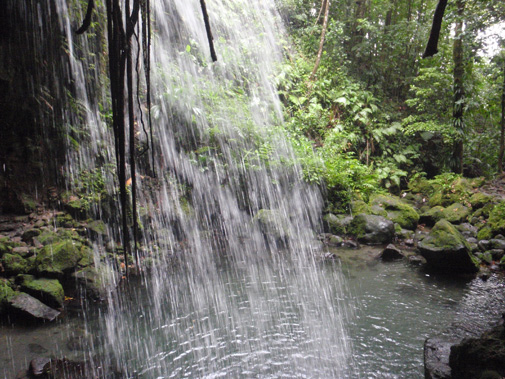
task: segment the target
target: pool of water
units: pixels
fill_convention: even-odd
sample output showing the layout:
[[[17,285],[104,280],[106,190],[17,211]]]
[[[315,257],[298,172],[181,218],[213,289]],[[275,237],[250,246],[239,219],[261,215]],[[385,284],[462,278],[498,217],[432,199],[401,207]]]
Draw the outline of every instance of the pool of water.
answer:
[[[433,276],[403,261],[384,263],[373,258],[379,250],[367,248],[361,251],[347,251],[342,261],[320,262],[316,267],[321,285],[336,286],[318,294],[307,292],[298,284],[300,271],[269,272],[230,270],[224,264],[217,279],[226,290],[224,297],[210,303],[205,299],[187,304],[187,292],[204,293],[186,283],[185,273],[171,277],[178,285],[170,287],[178,300],[154,305],[145,288],[153,283],[139,282],[131,289],[129,311],[119,316],[124,327],[111,332],[106,309],[96,307],[86,313],[86,323],[83,317],[68,317],[57,323],[35,328],[1,326],[0,331],[0,377],[13,378],[18,371],[27,367],[31,359],[38,356],[65,356],[71,359],[90,359],[106,350],[115,348],[113,339],[124,333],[132,334],[119,353],[132,369],[125,375],[144,378],[175,377],[258,377],[279,378],[283,377],[423,378],[423,343],[426,338],[450,332],[462,335],[478,333],[498,319],[505,308],[503,280],[493,275],[487,282],[477,278],[458,279]],[[339,331],[334,322],[326,322],[327,317],[338,319],[346,333]],[[323,294],[340,298],[324,303],[317,300]],[[338,309],[322,309],[322,303],[345,309],[345,315]],[[159,313],[145,311],[160,306]],[[213,287],[207,283],[202,282],[203,287]],[[145,349],[145,355],[137,353]]]

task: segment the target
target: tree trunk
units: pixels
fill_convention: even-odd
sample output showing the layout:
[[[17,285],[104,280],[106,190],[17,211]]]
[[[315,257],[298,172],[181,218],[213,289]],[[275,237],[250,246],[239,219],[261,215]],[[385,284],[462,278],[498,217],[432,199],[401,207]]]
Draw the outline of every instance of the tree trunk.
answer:
[[[319,66],[321,59],[323,51],[325,36],[327,29],[329,14],[330,0],[325,0],[325,11],[323,24],[319,48],[315,64],[311,74],[309,78],[309,80],[313,80]]]
[[[463,18],[464,4],[462,0],[457,0],[457,19],[455,27],[455,34],[453,48],[454,70],[453,75],[454,85],[453,83],[454,94],[453,117],[453,125],[457,133],[453,154],[454,162],[454,173],[463,173],[463,156],[464,114],[465,97],[464,88],[464,77],[465,71],[464,67],[463,34]]]
[[[500,125],[501,129],[500,140],[500,147],[498,161],[498,167],[499,173],[503,173],[503,160],[505,149],[505,60],[504,58],[503,67],[503,76],[504,78],[502,90],[501,109],[501,121]],[[505,53],[504,56],[505,59]]]

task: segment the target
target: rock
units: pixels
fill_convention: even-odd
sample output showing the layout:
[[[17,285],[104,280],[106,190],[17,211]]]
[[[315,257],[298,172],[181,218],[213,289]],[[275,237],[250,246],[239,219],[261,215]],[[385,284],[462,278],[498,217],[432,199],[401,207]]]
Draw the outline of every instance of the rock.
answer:
[[[25,293],[21,292],[16,295],[12,296],[8,301],[8,306],[14,311],[24,316],[35,319],[45,321],[52,321],[59,316],[60,312],[49,307],[41,302],[35,298]]]
[[[464,379],[482,378],[484,373],[489,377],[491,370],[500,375],[498,377],[505,377],[505,327],[501,325],[485,333],[480,338],[469,338],[465,339],[459,344],[451,347],[449,362],[452,370],[453,378]]]
[[[421,214],[420,217],[419,222],[423,224],[425,224],[429,226],[432,226],[437,222],[442,219],[443,219],[443,212],[444,208],[441,206],[434,206],[427,211]]]
[[[65,240],[65,241],[53,243],[45,246],[37,255],[35,262],[36,270],[42,275],[50,277],[55,277],[63,275],[73,271],[78,267],[79,263],[86,253],[89,248],[74,240]]]
[[[418,248],[421,255],[427,260],[427,264],[434,270],[449,273],[474,273],[478,271],[478,262],[471,252],[471,247],[461,234],[451,223],[446,220],[442,220],[437,222],[428,236],[418,243]]]
[[[505,201],[503,201],[498,204],[491,210],[489,214],[489,218],[486,224],[479,231],[478,235],[478,239],[490,239],[496,235],[505,233]]]
[[[480,240],[478,243],[478,245],[481,250],[481,251],[485,251],[489,249],[490,249],[491,246],[489,240]]]
[[[437,338],[430,338],[425,341],[424,346],[424,357],[425,379],[451,379],[451,369],[449,362],[450,349],[454,342]]]
[[[426,264],[426,259],[420,255],[411,255],[408,257],[408,261],[410,265],[411,264],[415,266],[421,266],[425,264]]]
[[[350,226],[351,235],[352,234],[357,237],[358,241],[367,244],[383,244],[390,243],[394,236],[394,226],[393,222],[381,216],[374,215],[358,214],[353,220]]]
[[[11,297],[15,296],[15,292],[11,287],[11,286],[7,280],[8,279],[0,278],[0,314],[2,314],[5,310]]]
[[[480,192],[476,192],[470,197],[469,201],[472,206],[472,208],[476,210],[483,207],[494,200],[492,196]]]
[[[455,227],[461,232],[464,237],[468,239],[470,238],[474,238],[477,236],[478,228],[469,223],[463,223]]]
[[[342,237],[334,235],[330,235],[326,242],[327,244],[331,246],[338,247],[342,245],[344,241]]]
[[[489,240],[489,248],[494,249],[498,249],[505,250],[505,240],[501,239],[493,239]]]
[[[331,213],[327,213],[323,218],[325,230],[332,234],[340,235],[347,234],[349,226],[352,221],[352,216],[339,214],[340,215],[335,215]]]
[[[14,254],[16,254],[24,258],[27,258],[33,255],[34,253],[34,252],[30,247],[26,246],[20,246],[12,248],[11,252]]]
[[[30,366],[29,370],[32,375],[36,377],[39,377],[44,376],[49,373],[50,369],[51,358],[41,357],[39,357],[34,359],[30,362]]]
[[[90,366],[84,362],[71,361],[66,359],[36,358],[30,364],[30,374],[34,377],[60,379],[68,378],[77,379],[83,379],[93,377]],[[103,373],[103,377],[108,377],[110,376]]]
[[[342,246],[347,248],[356,249],[360,248],[360,244],[357,242],[353,240],[344,240],[342,244]]]
[[[55,308],[59,308],[63,307],[64,299],[64,291],[62,286],[57,279],[48,279],[44,278],[36,279],[30,275],[23,275],[21,278],[21,290],[27,293],[48,305]]]
[[[388,261],[399,260],[404,258],[404,255],[401,250],[396,247],[395,245],[391,244],[389,244],[382,252],[379,257],[384,261]]]
[[[442,211],[443,217],[445,219],[453,224],[458,224],[464,222],[468,217],[470,213],[470,209],[462,204],[460,203],[454,203]]]
[[[501,259],[504,255],[504,250],[500,249],[492,249],[487,251],[486,250],[485,254],[487,253],[491,255],[493,261],[500,261]]]
[[[398,237],[404,239],[405,241],[413,239],[415,232],[411,230],[405,229],[401,229],[397,234]]]
[[[266,236],[275,239],[275,242],[282,245],[286,244],[290,236],[289,225],[285,220],[281,213],[277,210],[261,209],[257,213],[253,219],[259,224],[261,232]]]
[[[0,261],[3,267],[7,273],[12,275],[23,274],[28,273],[32,266],[30,262],[19,255],[15,254],[4,254]]]
[[[87,267],[74,273],[72,276],[76,279],[77,284],[84,297],[93,299],[94,300],[102,300],[106,298],[108,289],[112,287],[118,280],[118,273],[110,269],[105,265],[100,265],[98,268],[93,266]]]
[[[371,203],[372,207],[380,207],[386,211],[386,217],[395,223],[399,224],[402,229],[416,230],[419,219],[419,215],[412,206],[403,202],[400,198],[390,195],[378,195],[373,197]]]
[[[22,235],[22,241],[30,243],[33,239],[34,238],[41,234],[40,229],[35,229],[35,228],[33,229],[29,229],[25,231]]]
[[[106,225],[103,221],[99,220],[94,220],[92,221],[87,223],[86,227],[87,227],[89,233],[92,238],[96,238],[100,237],[104,239],[109,236],[107,234],[107,229]]]
[[[353,200],[355,201],[351,201],[350,205],[352,213],[352,215],[365,214],[371,214],[372,212],[371,207],[363,201],[361,200]]]

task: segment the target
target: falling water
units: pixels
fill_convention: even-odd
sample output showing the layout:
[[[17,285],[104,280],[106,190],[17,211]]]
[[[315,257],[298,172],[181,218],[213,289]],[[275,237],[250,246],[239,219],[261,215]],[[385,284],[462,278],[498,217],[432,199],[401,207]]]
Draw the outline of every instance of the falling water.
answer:
[[[207,4],[218,56],[218,62],[211,62],[199,0],[152,0],[153,34],[152,81],[154,142],[147,139],[144,99],[141,95],[137,112],[137,137],[140,146],[154,148],[157,178],[152,177],[146,154],[142,156],[138,174],[140,218],[143,225],[142,250],[139,255],[145,269],[140,279],[109,293],[108,308],[95,325],[89,316],[88,332],[104,338],[89,345],[83,356],[98,366],[113,367],[125,377],[342,377],[348,375],[351,347],[345,330],[350,312],[344,304],[344,284],[338,267],[329,275],[321,275],[318,263],[319,245],[316,240],[322,203],[319,191],[300,180],[301,174],[287,137],[282,131],[281,106],[272,82],[283,55],[278,41],[284,32],[273,0],[214,0]],[[83,169],[104,173],[109,192],[114,193],[116,183],[105,168],[115,162],[111,132],[101,116],[99,103],[105,96],[98,88],[90,89],[90,64],[99,64],[87,57],[93,51],[86,38],[73,36],[67,1],[57,0],[61,28],[68,41],[68,57],[75,89],[73,97],[79,111],[79,118],[71,108],[66,117],[69,125],[78,123],[85,132],[85,143],[67,153],[69,182],[75,182]],[[121,241],[113,221],[108,236],[115,241]],[[105,265],[99,245],[95,264]],[[91,80],[101,80],[95,69]],[[140,82],[141,93],[146,84]],[[112,276],[107,282],[116,284]]]

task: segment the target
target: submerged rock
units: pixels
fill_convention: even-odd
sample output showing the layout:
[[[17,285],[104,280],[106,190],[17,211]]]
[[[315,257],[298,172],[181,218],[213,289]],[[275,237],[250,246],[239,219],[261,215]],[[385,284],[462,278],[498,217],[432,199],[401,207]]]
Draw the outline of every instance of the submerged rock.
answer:
[[[359,242],[370,244],[383,244],[391,242],[394,236],[394,231],[395,231],[393,222],[381,216],[374,215],[358,214],[353,220],[350,227],[351,233],[356,236]]]
[[[384,261],[390,261],[399,260],[404,258],[404,253],[393,244],[389,244],[382,252],[379,257]]]
[[[430,338],[425,341],[424,346],[424,357],[425,379],[451,379],[451,368],[449,364],[449,358],[451,346],[456,342],[437,338]]]
[[[25,293],[22,292],[10,298],[8,301],[9,308],[21,315],[30,318],[39,320],[44,321],[52,321],[59,316],[60,312],[49,307],[41,302],[35,298]]]
[[[446,220],[440,220],[433,228],[428,236],[418,243],[418,248],[421,255],[426,259],[429,266],[435,270],[450,273],[474,273],[478,271],[478,261],[471,252],[471,247],[461,234],[451,223]]]

